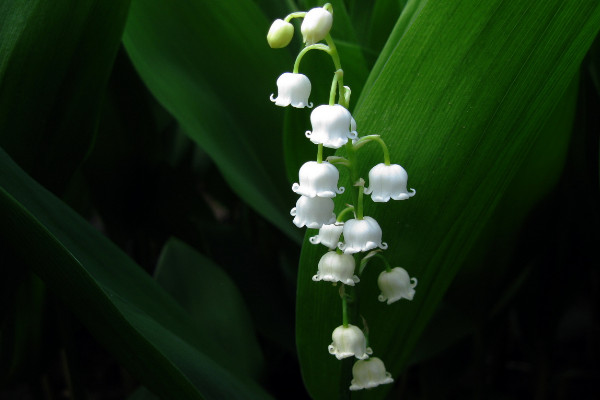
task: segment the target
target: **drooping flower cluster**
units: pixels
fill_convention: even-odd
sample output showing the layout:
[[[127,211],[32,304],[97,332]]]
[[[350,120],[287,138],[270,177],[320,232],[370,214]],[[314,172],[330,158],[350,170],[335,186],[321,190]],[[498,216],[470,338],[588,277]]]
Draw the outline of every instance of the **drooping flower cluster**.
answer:
[[[292,18],[303,18],[301,30],[305,46],[298,55],[292,72],[285,72],[277,80],[277,97],[271,96],[271,101],[281,107],[312,108],[313,103],[309,102],[312,86],[308,77],[299,73],[300,60],[310,50],[323,50],[331,56],[335,66],[328,104],[317,105],[309,116],[312,129],[306,131],[306,137],[318,147],[316,161],[306,161],[299,170],[299,182],[292,184],[292,190],[300,196],[291,212],[295,226],[319,229],[318,235],[310,237],[310,243],[323,245],[329,249],[319,260],[313,281],[327,281],[339,286],[342,305],[342,324],[334,329],[328,351],[338,359],[356,357],[350,390],[368,389],[394,381],[379,358],[371,356],[373,352],[368,345],[368,330],[363,316],[364,330],[349,323],[348,304],[356,300],[346,291],[357,290],[360,273],[371,259],[379,256],[386,266],[377,281],[381,293],[379,299],[389,305],[401,299],[413,300],[417,278],[410,278],[407,271],[400,267],[392,268],[380,252],[388,248],[388,244],[382,241],[383,233],[379,223],[372,217],[363,215],[364,195],[370,195],[373,202],[387,202],[391,200],[405,200],[415,195],[415,190],[407,188],[408,173],[399,165],[391,164],[388,148],[379,135],[359,137],[356,122],[349,110],[351,89],[343,84],[343,72],[335,44],[329,33],[333,22],[333,10],[330,4],[303,12],[292,13],[283,20],[274,21],[266,37],[272,49],[288,46],[295,29],[290,22]],[[379,143],[383,152],[383,162],[372,167],[368,174],[368,188],[357,172],[357,151],[369,142]],[[345,191],[338,183],[340,175],[339,167],[347,167],[350,176],[353,204],[347,206],[336,214],[334,198]],[[334,157],[323,160],[323,147],[334,149],[344,148],[348,158]],[[356,269],[356,258],[367,252],[361,259],[358,275]],[[348,214],[353,214],[353,218],[345,219]]]

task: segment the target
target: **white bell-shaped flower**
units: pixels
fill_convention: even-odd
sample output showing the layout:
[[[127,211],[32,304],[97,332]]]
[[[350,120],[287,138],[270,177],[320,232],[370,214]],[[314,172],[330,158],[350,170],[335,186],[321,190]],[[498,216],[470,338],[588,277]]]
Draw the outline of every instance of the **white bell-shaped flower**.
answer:
[[[297,73],[291,73],[285,72],[277,79],[278,97],[275,99],[271,93],[270,100],[279,106],[285,107],[291,104],[293,107],[300,108],[308,107],[312,108],[314,104],[307,101],[311,91],[311,83],[307,76]]]
[[[373,167],[369,173],[369,187],[364,190],[364,194],[371,194],[371,197],[374,202],[387,202],[391,198],[395,200],[405,200],[415,195],[416,191],[412,188],[410,193],[407,190],[407,182],[408,176],[406,171],[401,166],[396,164],[388,165],[381,163]]]
[[[393,379],[390,373],[386,371],[384,363],[378,357],[372,357],[368,359],[356,361],[352,369],[353,377],[350,388],[349,389],[353,391],[373,388],[383,384],[388,384],[393,382]]]
[[[293,37],[294,32],[294,28],[292,24],[281,19],[276,19],[272,24],[268,32],[267,36],[267,40],[271,48],[282,48],[287,46],[290,42]]]
[[[339,243],[338,247],[347,254],[368,251],[377,247],[378,247],[384,250],[388,247],[387,243],[382,242],[382,231],[376,220],[367,216],[360,220],[356,219],[351,219],[345,222],[343,232],[345,243]]]
[[[336,217],[333,211],[334,209],[334,204],[332,198],[327,198],[315,197],[311,198],[306,196],[301,196],[297,202],[296,207],[292,208],[290,214],[295,217],[293,223],[300,228],[304,226],[314,229],[318,229],[325,224],[331,224],[335,221]]]
[[[330,251],[322,256],[318,264],[318,273],[312,277],[312,281],[319,281],[340,282],[347,285],[353,286],[361,280],[354,274],[355,268],[355,261],[353,256],[346,254],[339,254],[334,251]]]
[[[340,326],[335,329],[332,334],[333,343],[327,347],[330,354],[335,355],[338,360],[345,358],[354,356],[359,359],[367,359],[372,352],[372,349],[366,347],[366,339],[363,332],[356,326],[348,324],[348,327]]]
[[[387,300],[388,305],[401,299],[404,298],[408,300],[412,300],[415,294],[415,288],[417,285],[417,278],[410,278],[406,270],[400,267],[395,267],[390,272],[384,271],[378,276],[378,286],[382,293],[377,298],[382,302]]]
[[[338,246],[339,240],[343,230],[343,222],[335,222],[337,223],[323,225],[319,230],[318,235],[313,236],[309,239],[310,243],[315,244],[322,244],[330,249],[334,249]]]
[[[292,189],[295,193],[310,197],[326,197],[331,198],[344,192],[344,187],[337,188],[339,173],[338,169],[330,163],[326,162],[319,163],[314,161],[309,161],[302,165],[299,172],[299,179],[300,183],[294,183]]]
[[[333,17],[331,13],[322,7],[314,8],[307,12],[301,25],[301,33],[302,33],[304,42],[308,45],[314,44],[324,39],[330,31],[333,21]]]
[[[313,131],[307,131],[306,135],[314,144],[322,144],[326,147],[336,149],[347,143],[348,139],[357,139],[356,122],[347,109],[337,103],[336,105],[320,105],[313,110],[310,117]]]

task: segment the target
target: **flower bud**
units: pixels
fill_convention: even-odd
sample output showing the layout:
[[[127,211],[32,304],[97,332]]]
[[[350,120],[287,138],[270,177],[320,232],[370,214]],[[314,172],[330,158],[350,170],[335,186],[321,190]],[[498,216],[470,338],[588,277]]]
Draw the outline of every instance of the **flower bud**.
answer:
[[[324,39],[330,31],[333,21],[333,17],[331,13],[322,7],[314,8],[307,12],[301,26],[301,30],[304,42],[308,45],[314,44]]]
[[[271,48],[282,48],[287,46],[290,42],[293,36],[294,28],[292,24],[280,19],[276,19],[272,24],[267,35],[267,40]]]

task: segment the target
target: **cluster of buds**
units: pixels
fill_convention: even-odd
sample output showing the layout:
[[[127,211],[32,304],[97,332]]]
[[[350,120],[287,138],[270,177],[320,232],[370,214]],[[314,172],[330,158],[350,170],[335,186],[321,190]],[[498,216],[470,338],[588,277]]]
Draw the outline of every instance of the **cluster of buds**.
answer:
[[[278,96],[271,95],[271,101],[278,106],[313,107],[310,101],[311,83],[308,77],[299,73],[300,60],[309,50],[322,50],[330,55],[335,66],[328,104],[317,105],[311,113],[310,120],[313,129],[306,132],[306,137],[318,147],[316,161],[307,161],[299,170],[299,182],[293,184],[292,189],[300,197],[291,212],[295,226],[319,229],[318,234],[310,238],[310,243],[323,245],[329,249],[320,259],[313,281],[327,281],[336,285],[340,283],[343,323],[333,331],[329,352],[339,360],[354,356],[357,360],[352,368],[353,375],[350,390],[368,389],[394,381],[379,358],[370,356],[374,353],[368,345],[367,325],[363,316],[363,329],[349,323],[348,304],[353,298],[347,294],[346,287],[355,287],[360,281],[359,275],[370,260],[377,257],[383,260],[386,269],[378,276],[377,283],[381,292],[379,300],[389,305],[401,299],[412,300],[417,282],[401,267],[392,268],[381,252],[389,247],[382,239],[382,229],[374,218],[363,215],[364,195],[370,195],[373,202],[387,202],[391,200],[405,200],[415,195],[416,191],[407,189],[408,173],[399,165],[390,163],[389,150],[379,134],[359,137],[356,122],[348,109],[351,91],[349,87],[343,85],[343,72],[336,46],[329,33],[333,22],[333,10],[330,3],[306,12],[296,12],[273,22],[267,36],[268,43],[273,48],[287,47],[294,35],[294,26],[289,22],[295,18],[303,18],[301,29],[305,45],[298,55],[292,72],[285,72],[277,80]],[[369,170],[367,188],[364,179],[356,175],[357,152],[365,143],[377,143],[382,147],[384,161]],[[353,186],[353,203],[336,213],[333,197],[344,192],[344,187],[338,187],[340,173],[337,167],[347,167]],[[344,148],[349,158],[333,157],[323,160],[323,147],[334,149]],[[358,270],[356,275],[356,258],[365,253]]]

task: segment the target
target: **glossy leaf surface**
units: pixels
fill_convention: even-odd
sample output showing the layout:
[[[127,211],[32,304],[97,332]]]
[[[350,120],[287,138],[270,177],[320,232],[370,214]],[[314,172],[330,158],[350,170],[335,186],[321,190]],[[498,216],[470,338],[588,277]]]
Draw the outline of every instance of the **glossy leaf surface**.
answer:
[[[376,279],[381,267],[370,265],[361,278],[357,295],[360,299],[360,312],[368,323],[374,355],[381,357],[396,377],[406,364],[413,347],[458,269],[462,266],[496,207],[509,190],[517,172],[527,159],[539,157],[531,151],[537,139],[546,135],[542,128],[572,80],[600,25],[600,8],[596,2],[568,3],[556,1],[521,4],[496,0],[483,4],[469,1],[445,2],[423,2],[409,24],[398,24],[372,71],[354,113],[360,135],[380,134],[389,146],[393,162],[403,165],[409,173],[409,186],[417,189],[417,196],[407,201],[383,204],[365,201],[365,214],[377,218],[383,230],[383,239],[391,246],[385,253],[392,264],[402,266],[420,281],[413,302],[401,302],[388,306],[377,301]],[[337,290],[329,285],[311,282],[318,260],[326,249],[305,242],[300,264],[297,325],[298,347],[305,381],[314,398],[337,398],[344,388],[337,383],[344,365],[326,352],[333,329],[341,323],[341,308]],[[360,174],[366,178],[369,167],[381,161],[381,150],[374,146],[360,151]],[[549,185],[538,183],[528,188],[533,198],[546,192]],[[368,393],[369,398],[380,398],[387,392],[384,387]],[[517,197],[512,205],[515,209],[531,207],[531,200],[521,203]],[[335,199],[338,207],[350,200],[345,195]],[[556,177],[539,176],[538,180],[552,180]],[[325,328],[315,332],[314,325]],[[355,394],[359,399],[368,394]]]
[[[280,190],[287,186],[283,165],[281,132],[282,109],[269,102],[269,95],[277,91],[276,80],[281,73],[292,70],[293,61],[286,50],[274,51],[265,42],[270,23],[259,8],[249,0],[230,2],[175,2],[163,0],[133,1],[123,40],[129,55],[142,79],[157,99],[178,121],[190,137],[211,156],[229,184],[240,196],[260,213],[292,238],[299,238],[298,232],[289,226],[289,210],[294,196]]]
[[[178,239],[171,238],[166,244],[161,255],[155,277],[160,286],[168,292],[190,315],[199,332],[210,342],[216,342],[220,348],[227,349],[227,354],[219,354],[219,358],[230,360],[228,367],[244,376],[258,377],[261,371],[263,359],[248,312],[238,288],[222,269],[191,247]]]

